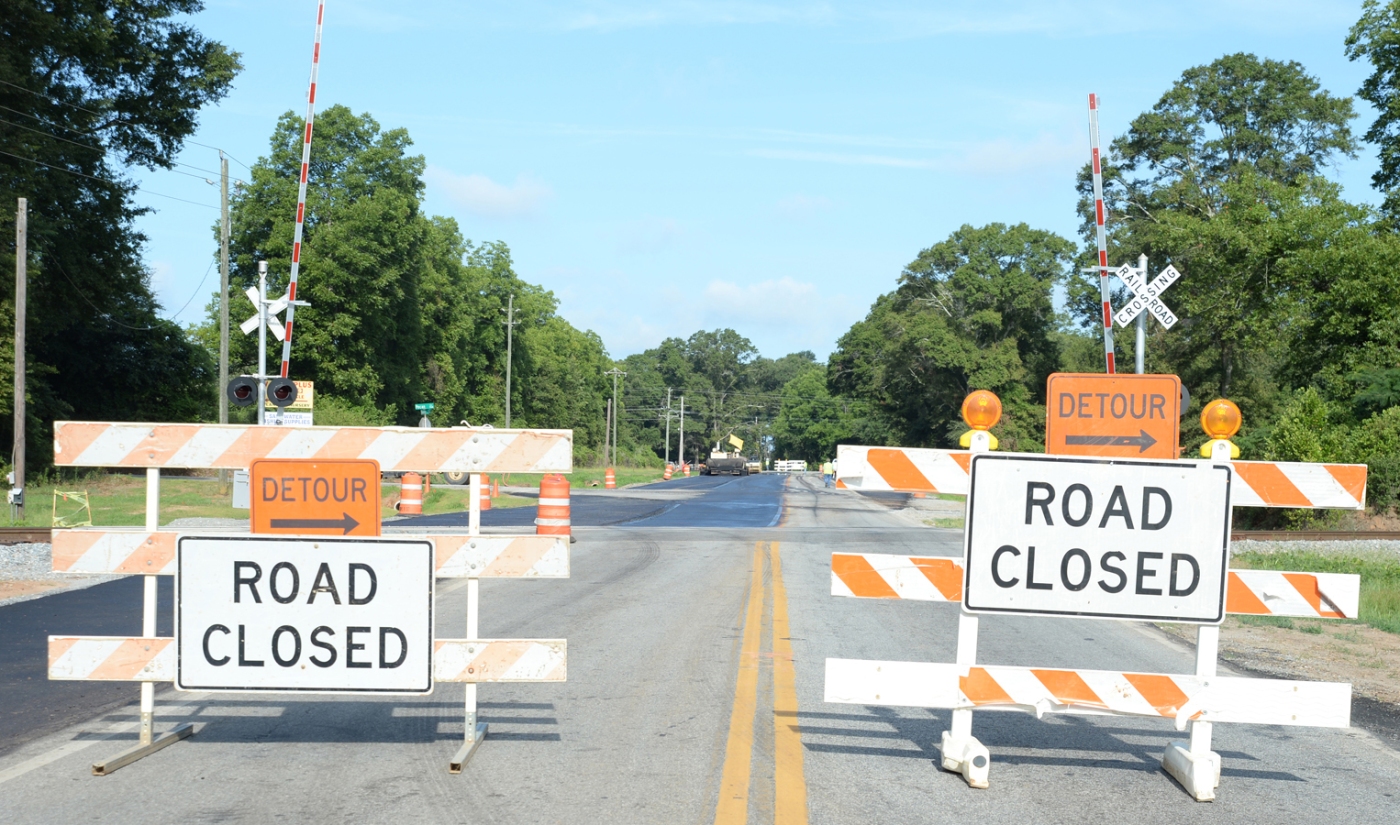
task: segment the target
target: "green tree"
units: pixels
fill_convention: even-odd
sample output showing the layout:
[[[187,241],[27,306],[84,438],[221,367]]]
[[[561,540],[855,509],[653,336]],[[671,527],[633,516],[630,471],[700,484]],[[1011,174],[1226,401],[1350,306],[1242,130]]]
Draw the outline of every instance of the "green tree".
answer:
[[[1384,195],[1383,211],[1393,220],[1400,216],[1400,0],[1365,0],[1361,17],[1351,30],[1345,42],[1347,55],[1350,60],[1366,59],[1372,65],[1372,70],[1357,94],[1377,110],[1377,116],[1363,137],[1378,147],[1379,167],[1372,177],[1374,187]]]
[[[962,401],[972,389],[991,389],[1001,397],[1005,414],[997,432],[1010,449],[1039,449],[1046,377],[1058,366],[1059,356],[1054,338],[1057,322],[1050,299],[1053,286],[1063,279],[1074,245],[1055,234],[1020,225],[992,224],[979,228],[964,225],[947,240],[926,249],[902,272],[899,289],[878,299],[868,316],[841,338],[831,360],[830,386],[840,395],[867,401],[895,425],[900,442],[909,446],[949,445],[965,428],[958,415]]]
[[[45,463],[53,419],[193,420],[213,410],[215,386],[204,354],[175,323],[161,319],[141,257],[144,240],[133,221],[147,210],[132,204],[137,188],[125,175],[126,167],[170,168],[185,139],[195,130],[200,107],[223,98],[240,66],[238,54],[202,36],[189,20],[203,5],[192,0],[150,0],[141,3],[83,0],[57,3],[13,0],[0,5],[0,25],[5,44],[0,56],[0,199],[12,205],[19,196],[29,201],[29,241],[27,354],[32,465]],[[0,317],[6,318],[0,337],[12,340],[14,295],[8,284],[0,288]],[[9,240],[0,250],[0,265],[13,272],[14,246]],[[12,356],[0,370],[0,381],[12,381]],[[8,398],[0,404],[8,429],[11,409]]]

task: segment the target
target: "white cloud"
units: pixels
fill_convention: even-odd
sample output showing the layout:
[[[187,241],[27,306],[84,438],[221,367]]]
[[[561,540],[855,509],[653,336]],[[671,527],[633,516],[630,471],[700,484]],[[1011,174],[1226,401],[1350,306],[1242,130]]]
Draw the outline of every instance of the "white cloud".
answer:
[[[512,185],[503,185],[484,175],[477,174],[459,175],[439,167],[429,166],[426,173],[429,184],[440,188],[451,202],[477,216],[488,218],[519,218],[532,217],[540,213],[547,202],[553,198],[553,190],[543,182],[521,174]]]

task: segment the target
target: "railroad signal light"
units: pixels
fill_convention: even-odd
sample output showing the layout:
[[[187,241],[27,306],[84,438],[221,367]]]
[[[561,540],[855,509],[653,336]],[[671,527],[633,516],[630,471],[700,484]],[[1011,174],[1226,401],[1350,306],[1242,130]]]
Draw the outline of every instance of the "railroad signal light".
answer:
[[[297,399],[297,387],[291,379],[281,377],[271,379],[268,385],[267,396],[269,401],[281,410],[292,405]]]
[[[978,390],[968,395],[963,403],[961,410],[962,418],[968,426],[975,430],[989,430],[999,422],[1002,412],[1002,406],[998,397],[992,392],[985,390]]]
[[[256,380],[249,376],[241,376],[231,380],[226,389],[226,395],[230,402],[239,407],[246,407],[255,404],[258,399],[258,386]]]

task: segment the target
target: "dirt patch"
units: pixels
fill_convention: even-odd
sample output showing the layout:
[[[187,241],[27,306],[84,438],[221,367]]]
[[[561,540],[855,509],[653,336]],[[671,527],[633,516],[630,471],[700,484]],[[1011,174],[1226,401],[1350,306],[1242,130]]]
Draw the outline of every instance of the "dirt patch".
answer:
[[[1250,670],[1280,677],[1317,681],[1346,682],[1352,684],[1355,694],[1371,699],[1390,707],[1392,713],[1400,714],[1400,636],[1363,625],[1292,619],[1293,627],[1248,624],[1235,617],[1228,617],[1221,628],[1220,643],[1221,658]],[[1161,629],[1192,644],[1195,640],[1195,627],[1190,625],[1158,624]]]
[[[68,583],[59,581],[24,581],[0,580],[0,601],[42,593],[52,590],[66,587]]]

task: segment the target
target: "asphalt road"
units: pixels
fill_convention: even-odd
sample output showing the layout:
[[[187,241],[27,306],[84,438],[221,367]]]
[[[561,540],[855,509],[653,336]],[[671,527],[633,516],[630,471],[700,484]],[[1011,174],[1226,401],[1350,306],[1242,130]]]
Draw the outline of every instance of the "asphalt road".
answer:
[[[801,823],[1400,823],[1400,755],[1366,732],[1218,725],[1214,745],[1225,761],[1218,802],[1196,804],[1158,766],[1164,746],[1179,735],[1163,720],[980,712],[973,731],[992,751],[991,789],[978,791],[934,765],[936,740],[949,721],[947,712],[823,704],[822,673],[826,657],[953,661],[957,612],[955,605],[839,599],[829,595],[832,550],[957,555],[962,534],[919,526],[881,502],[823,489],[811,477],[790,481],[771,528],[758,507],[732,507],[751,489],[756,501],[775,496],[776,477],[759,476],[705,489],[648,520],[707,518],[727,496],[739,525],[581,527],[568,580],[488,580],[481,583],[483,637],[566,637],[570,645],[567,683],[483,685],[478,692],[491,734],[461,776],[448,775],[446,765],[462,736],[461,686],[443,685],[429,697],[257,696],[165,693],[158,706],[161,728],[187,719],[202,725],[195,736],[104,778],[91,777],[87,766],[134,740],[135,705],[72,715],[72,723],[0,755],[0,822],[188,822]],[[979,662],[1187,673],[1192,653],[1151,628],[1129,623],[984,617]],[[440,584],[437,615],[440,635],[463,633],[463,581]],[[35,632],[8,613],[0,607],[0,629],[6,634]],[[91,630],[75,606],[62,631]]]

